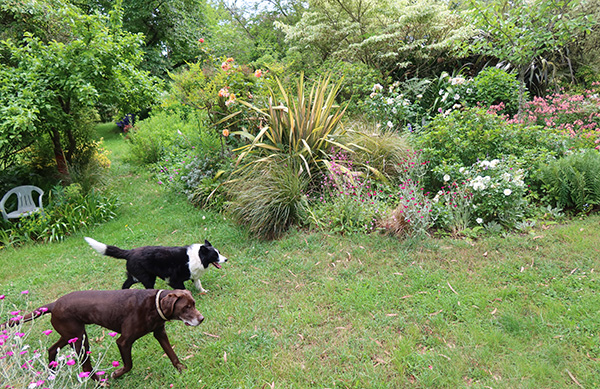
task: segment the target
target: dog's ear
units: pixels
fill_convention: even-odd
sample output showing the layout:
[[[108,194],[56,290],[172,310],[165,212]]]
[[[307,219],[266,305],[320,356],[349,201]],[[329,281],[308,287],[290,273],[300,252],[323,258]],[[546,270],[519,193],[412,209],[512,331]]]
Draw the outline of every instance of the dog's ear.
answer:
[[[182,291],[172,291],[160,300],[160,306],[164,314],[167,318],[171,318],[174,312],[175,305],[178,299],[182,297]]]
[[[205,239],[205,246],[210,247],[212,246],[210,242],[209,241]]]

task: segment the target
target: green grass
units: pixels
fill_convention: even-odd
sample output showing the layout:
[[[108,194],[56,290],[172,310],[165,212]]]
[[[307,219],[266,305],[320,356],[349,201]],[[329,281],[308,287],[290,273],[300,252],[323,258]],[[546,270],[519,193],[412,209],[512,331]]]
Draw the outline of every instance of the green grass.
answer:
[[[134,343],[134,370],[112,383],[111,388],[204,388],[267,388],[273,382],[276,388],[490,387],[497,388],[536,387],[599,386],[598,363],[600,356],[600,308],[598,216],[572,220],[568,224],[538,230],[531,234],[475,240],[434,239],[401,241],[378,235],[341,236],[293,231],[276,242],[259,242],[221,215],[192,208],[183,197],[162,190],[148,174],[121,161],[126,148],[121,137],[105,129],[105,145],[114,152],[112,188],[119,193],[121,205],[117,219],[59,243],[0,250],[0,294],[20,309],[35,307],[76,289],[118,289],[125,278],[123,261],[97,255],[82,239],[86,236],[125,248],[149,244],[184,245],[208,239],[231,260],[220,270],[209,271],[202,280],[209,293],[201,296],[191,282],[187,283],[206,319],[200,327],[190,328],[177,321],[166,325],[176,353],[189,367],[183,374],[178,374],[151,335]],[[106,361],[121,360],[114,344],[109,349]],[[50,327],[47,316],[32,324],[41,331]],[[90,337],[99,336],[101,330],[90,325]],[[26,288],[30,293],[26,300],[19,293]],[[156,287],[168,287],[160,280]]]

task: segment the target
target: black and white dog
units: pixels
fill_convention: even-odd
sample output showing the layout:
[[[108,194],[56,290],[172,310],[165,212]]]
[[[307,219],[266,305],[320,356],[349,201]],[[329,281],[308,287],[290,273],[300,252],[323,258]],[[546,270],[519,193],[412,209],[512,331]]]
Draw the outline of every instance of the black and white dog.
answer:
[[[189,246],[175,247],[153,246],[147,246],[126,250],[99,242],[89,237],[84,237],[88,244],[100,254],[126,260],[127,278],[121,289],[127,289],[137,282],[141,282],[146,289],[153,289],[157,277],[163,279],[174,289],[185,289],[184,281],[191,279],[202,294],[208,292],[203,288],[199,277],[211,264],[220,269],[222,264],[228,260],[206,240],[204,244],[193,244]]]

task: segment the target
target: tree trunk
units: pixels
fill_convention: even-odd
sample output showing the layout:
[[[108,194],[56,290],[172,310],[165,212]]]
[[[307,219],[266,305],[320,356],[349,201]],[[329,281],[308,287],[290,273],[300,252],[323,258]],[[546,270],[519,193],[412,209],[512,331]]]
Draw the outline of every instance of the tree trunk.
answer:
[[[53,145],[54,154],[57,165],[57,169],[61,179],[65,181],[68,181],[70,177],[67,164],[61,143],[60,138],[61,140],[60,133],[56,128],[52,128],[50,134]]]
[[[519,103],[517,117],[520,118],[522,114],[524,105],[525,95],[525,82],[524,84],[525,75],[527,68],[528,67],[522,66],[521,66],[519,70],[518,80],[519,84],[519,93],[518,100],[519,98],[518,105]]]

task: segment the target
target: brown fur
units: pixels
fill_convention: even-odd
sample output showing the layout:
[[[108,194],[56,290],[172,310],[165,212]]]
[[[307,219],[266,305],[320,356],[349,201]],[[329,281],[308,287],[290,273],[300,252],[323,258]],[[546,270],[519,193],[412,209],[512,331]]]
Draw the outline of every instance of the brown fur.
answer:
[[[165,320],[160,317],[155,300],[158,290],[146,289],[125,289],[121,290],[93,291],[93,290],[72,292],[59,298],[54,302],[43,306],[19,320],[13,320],[2,325],[0,327],[11,326],[24,322],[51,312],[51,324],[60,335],[60,339],[48,349],[49,362],[55,361],[58,349],[64,347],[73,339],[78,339],[72,342],[77,354],[83,357],[82,368],[84,372],[92,372],[92,366],[88,357],[89,343],[85,328],[85,324],[96,324],[121,334],[117,341],[123,363],[123,367],[112,373],[112,378],[117,378],[132,369],[131,349],[134,342],[141,337],[151,332],[158,341],[176,369],[181,371],[187,367],[181,363],[172,348],[165,330]],[[168,320],[181,320],[190,325],[199,325],[204,318],[195,308],[195,301],[189,291],[185,290],[161,291],[159,303],[160,308]],[[99,376],[95,374],[91,377],[98,380]]]

